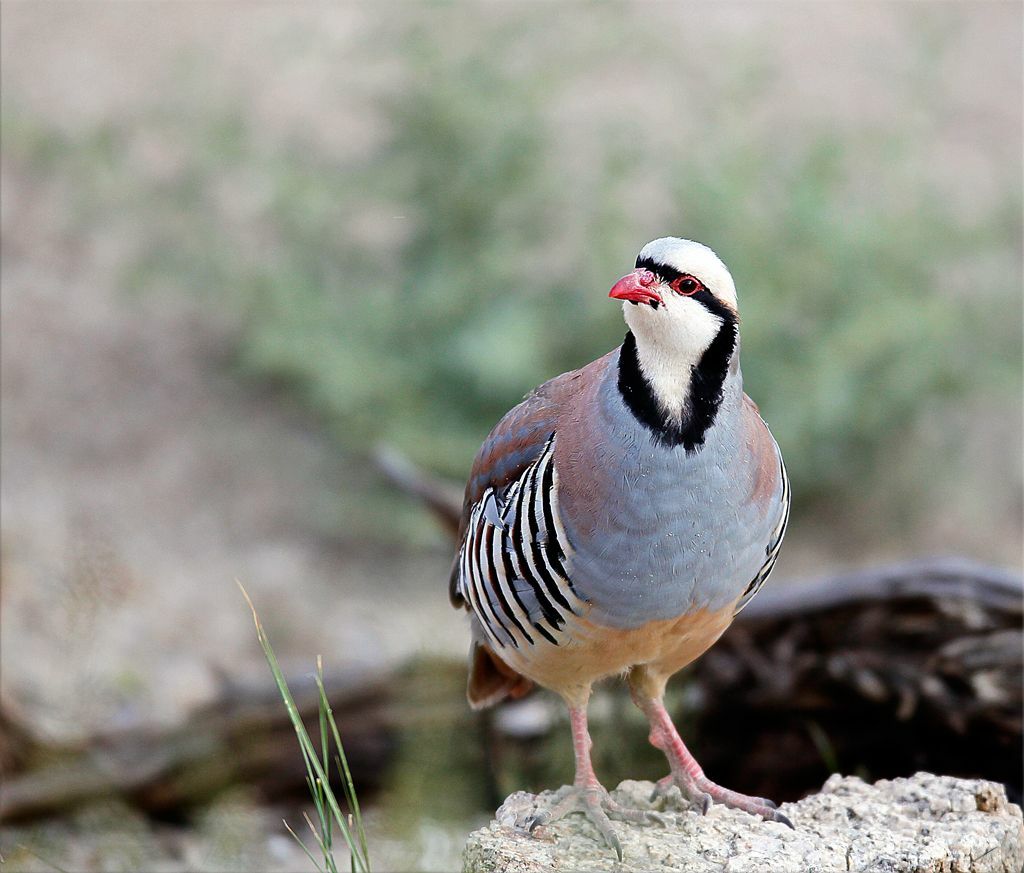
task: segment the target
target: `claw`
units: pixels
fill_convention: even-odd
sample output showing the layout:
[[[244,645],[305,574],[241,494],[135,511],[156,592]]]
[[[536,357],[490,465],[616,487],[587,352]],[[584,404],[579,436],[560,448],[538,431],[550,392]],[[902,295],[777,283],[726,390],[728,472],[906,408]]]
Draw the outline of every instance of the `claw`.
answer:
[[[713,803],[713,797],[705,791],[700,798],[701,810],[701,815],[706,816],[712,807]]]
[[[546,823],[550,815],[549,810],[540,810],[526,818],[524,823],[528,833],[532,834],[536,828],[541,826]]]
[[[605,834],[605,838],[616,853],[619,864],[623,862],[623,850],[618,836],[613,831],[609,834]]]
[[[778,822],[787,826],[791,829],[795,831],[795,827],[789,818],[781,812],[775,811],[771,819],[770,820]]]
[[[638,821],[640,816],[636,815],[637,811],[624,809],[612,799],[604,789],[587,789],[582,796],[584,813],[598,829],[607,845],[614,849],[621,863],[623,856],[621,843],[617,834],[611,824],[609,814],[614,815],[618,818],[629,821]]]
[[[769,808],[774,810],[778,808],[778,804],[770,799],[766,798],[762,798],[762,803]]]

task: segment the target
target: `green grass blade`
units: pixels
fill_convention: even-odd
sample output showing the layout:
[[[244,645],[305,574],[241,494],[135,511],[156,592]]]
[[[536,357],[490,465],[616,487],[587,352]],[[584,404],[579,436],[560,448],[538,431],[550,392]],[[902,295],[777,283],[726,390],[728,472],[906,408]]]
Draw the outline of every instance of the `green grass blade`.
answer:
[[[323,772],[330,773],[329,742],[327,723],[326,697],[321,693],[318,703],[318,719],[319,723],[322,761]],[[332,829],[330,817],[321,816],[321,826],[325,844],[330,852],[332,845]],[[322,686],[323,672],[322,655],[317,655],[317,677],[318,691]],[[364,855],[367,849],[364,844]]]
[[[321,706],[325,712],[338,752],[336,757],[339,763],[339,769],[343,778],[343,786],[347,800],[352,811],[356,832],[359,838],[364,857],[368,858],[368,850],[360,808],[356,794],[354,784],[344,751],[335,719],[322,680],[322,673],[318,673],[316,679]]]
[[[309,754],[304,745],[300,741],[300,748],[306,770],[306,783],[321,823],[322,833],[329,827],[330,817],[327,813],[324,806],[325,798],[319,781],[309,760]],[[329,842],[327,845],[328,851],[324,851],[324,860],[328,870],[333,870],[335,865]]]
[[[328,774],[323,767],[316,749],[306,730],[288,685],[253,604],[242,584],[238,582],[239,587],[251,611],[259,641],[278,688],[299,742],[311,781],[314,775],[319,781],[323,797],[352,855],[353,869],[358,873],[371,873],[365,836],[361,835],[358,843],[354,840],[346,818],[330,785]],[[322,696],[321,705],[326,707],[328,724],[332,726],[333,735],[338,745],[338,751],[343,756],[343,749],[323,687],[322,682],[318,681],[318,690]],[[347,799],[352,790],[351,799],[356,800],[350,777],[345,787]],[[319,793],[314,793],[314,802],[318,800]]]
[[[309,859],[319,873],[325,873],[324,868],[321,868],[317,860],[308,848],[291,827],[286,820],[282,819],[284,826]]]
[[[303,817],[316,842],[324,855],[328,860],[328,869],[329,873],[337,873],[337,869],[333,858],[333,854],[314,825],[308,814],[304,812]]]

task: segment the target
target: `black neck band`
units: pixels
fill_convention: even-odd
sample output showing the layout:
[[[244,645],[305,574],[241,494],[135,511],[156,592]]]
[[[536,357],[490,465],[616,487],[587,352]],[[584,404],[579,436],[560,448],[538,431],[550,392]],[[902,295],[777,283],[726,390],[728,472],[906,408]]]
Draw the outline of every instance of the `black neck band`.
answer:
[[[693,296],[722,320],[722,326],[693,369],[688,386],[680,386],[681,393],[688,389],[686,405],[679,420],[667,414],[659,404],[651,386],[640,369],[635,337],[628,331],[620,351],[618,387],[625,403],[636,418],[651,431],[656,442],[669,447],[682,446],[686,452],[694,452],[703,445],[706,433],[713,423],[723,398],[723,388],[737,340],[737,320],[735,314],[705,290]]]

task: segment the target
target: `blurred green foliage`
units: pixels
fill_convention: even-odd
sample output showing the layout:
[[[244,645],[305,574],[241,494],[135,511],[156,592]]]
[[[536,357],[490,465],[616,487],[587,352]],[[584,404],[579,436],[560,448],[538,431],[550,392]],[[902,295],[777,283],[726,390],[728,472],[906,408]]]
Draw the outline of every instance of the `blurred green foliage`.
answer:
[[[603,6],[586,28],[549,28],[539,16],[502,17],[471,28],[461,7],[436,7],[381,26],[365,61],[384,44],[399,63],[389,86],[366,85],[365,106],[382,122],[381,142],[341,161],[296,134],[270,146],[233,107],[207,107],[196,123],[182,134],[179,106],[143,123],[184,138],[189,156],[181,173],[140,184],[123,176],[112,197],[154,228],[129,284],[141,288],[189,285],[221,311],[240,313],[236,360],[245,372],[280,385],[317,413],[353,456],[365,456],[378,441],[394,444],[428,467],[461,478],[488,429],[534,385],[603,354],[622,339],[621,314],[604,293],[649,238],[670,234],[700,239],[716,249],[733,271],[741,298],[744,380],[787,455],[799,513],[861,501],[884,524],[897,521],[956,450],[956,412],[967,401],[1019,390],[1019,192],[1008,178],[1006,200],[965,218],[921,172],[916,148],[928,129],[806,130],[774,138],[746,123],[773,77],[753,45],[721,65],[735,72],[703,103],[700,66],[675,71],[671,53],[646,52],[649,76],[680,75],[678,104],[646,106],[639,98],[625,117],[566,111],[584,97],[602,57],[635,37]],[[121,147],[136,121],[60,151],[51,132],[37,140],[39,158],[100,163],[81,172],[97,185],[118,177]],[[224,191],[242,191],[251,202],[239,219]],[[658,33],[647,31],[644,45],[657,45]]]

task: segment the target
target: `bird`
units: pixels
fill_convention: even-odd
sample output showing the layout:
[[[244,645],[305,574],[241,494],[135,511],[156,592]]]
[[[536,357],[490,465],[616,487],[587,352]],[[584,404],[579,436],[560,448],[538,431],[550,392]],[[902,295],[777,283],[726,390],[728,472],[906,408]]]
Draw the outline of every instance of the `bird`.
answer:
[[[622,860],[621,843],[611,819],[649,822],[656,814],[620,806],[600,783],[593,769],[586,708],[595,682],[623,675],[633,700],[650,724],[649,741],[667,756],[670,773],[656,785],[655,794],[666,794],[674,784],[705,813],[715,802],[794,827],[769,799],[744,795],[713,783],[684,744],[662,700],[668,679],[711,647],[765,582],[774,567],[788,523],[791,498],[789,480],[780,450],[754,402],[743,392],[736,287],[728,268],[711,248],[691,240],[666,236],[642,246],[633,270],[615,282],[607,296],[621,303],[628,331],[621,345],[589,364],[546,381],[508,412],[484,440],[468,476],[449,586],[451,605],[469,612],[472,636],[467,697],[474,710],[521,697],[537,684],[560,695],[568,707],[575,759],[575,778],[550,808],[538,810],[525,824],[531,832],[572,812],[583,812]]]

